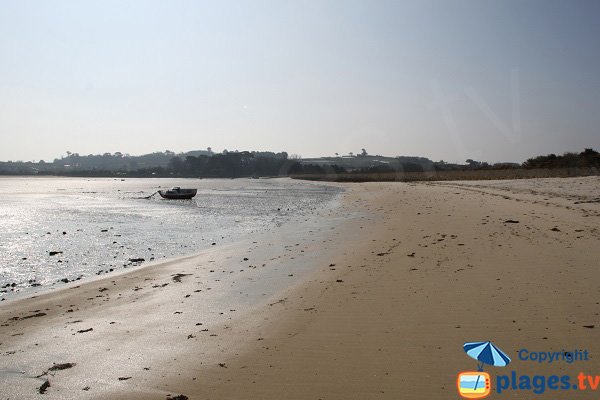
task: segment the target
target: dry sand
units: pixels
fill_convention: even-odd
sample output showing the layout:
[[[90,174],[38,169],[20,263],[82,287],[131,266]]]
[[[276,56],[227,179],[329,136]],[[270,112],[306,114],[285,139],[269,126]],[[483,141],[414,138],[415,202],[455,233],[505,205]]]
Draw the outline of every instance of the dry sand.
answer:
[[[458,399],[455,384],[457,372],[476,368],[476,362],[465,355],[461,345],[467,341],[492,340],[514,359],[505,369],[489,367],[487,372],[552,375],[600,374],[600,266],[599,177],[579,178],[492,182],[450,182],[425,184],[379,183],[350,184],[339,209],[325,217],[318,234],[312,225],[290,227],[249,242],[217,247],[196,256],[149,267],[29,299],[10,301],[0,305],[0,398],[21,399],[35,398],[164,399],[182,394],[192,399]],[[517,351],[523,348],[539,351],[587,349],[591,360],[581,363],[544,365],[518,360]],[[219,291],[220,277],[236,272],[240,277],[226,283],[240,292],[239,298],[227,299],[206,295],[208,287]],[[281,280],[304,267],[302,277],[282,286]],[[505,398],[530,398],[531,392],[503,392]],[[569,392],[571,398],[598,398],[593,392]],[[563,393],[548,390],[542,398],[564,398]],[[48,371],[54,364],[75,363],[70,368]],[[43,396],[37,391],[47,378],[50,384]],[[263,297],[244,300],[249,292]],[[267,277],[277,275],[271,285]]]

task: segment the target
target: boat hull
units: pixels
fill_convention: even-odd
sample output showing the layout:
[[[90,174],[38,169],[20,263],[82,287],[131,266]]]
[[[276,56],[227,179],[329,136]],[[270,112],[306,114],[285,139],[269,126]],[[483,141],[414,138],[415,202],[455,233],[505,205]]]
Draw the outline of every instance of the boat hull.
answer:
[[[162,198],[174,200],[180,200],[191,199],[197,195],[197,189],[180,189],[178,190],[170,190],[162,191],[164,190],[157,191]]]

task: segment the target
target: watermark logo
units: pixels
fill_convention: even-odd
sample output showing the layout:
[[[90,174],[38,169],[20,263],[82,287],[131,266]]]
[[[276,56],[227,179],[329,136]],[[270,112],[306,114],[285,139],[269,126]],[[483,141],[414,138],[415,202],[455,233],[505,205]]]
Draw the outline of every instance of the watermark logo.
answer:
[[[489,365],[499,367],[503,367],[509,364],[511,360],[507,355],[490,341],[483,342],[467,342],[462,346],[467,355],[478,361],[478,372],[468,371],[459,373],[457,379],[457,387],[459,395],[464,398],[473,399],[478,399],[486,397],[491,393],[491,379],[488,373],[483,372],[484,365]]]
[[[459,373],[457,380],[457,385],[458,391],[461,397],[471,399],[478,399],[486,397],[491,393],[491,389],[490,374],[484,372],[467,371]]]
[[[497,374],[493,380],[489,374],[483,371],[483,366],[505,367],[512,361],[505,353],[492,343],[488,342],[468,342],[464,344],[463,348],[467,355],[477,361],[477,371],[464,371],[459,373],[457,379],[457,389],[460,396],[467,399],[479,399],[489,396],[493,390],[498,396],[511,391],[525,391],[535,395],[541,395],[548,391],[600,391],[600,375],[591,374],[580,372],[576,375],[538,374],[534,375],[520,374],[514,370],[507,374]],[[591,360],[590,352],[586,349],[570,349],[558,351],[542,351],[523,348],[517,352],[519,361],[524,362],[531,362],[541,365],[551,365],[560,363],[571,364],[577,362],[586,362]]]

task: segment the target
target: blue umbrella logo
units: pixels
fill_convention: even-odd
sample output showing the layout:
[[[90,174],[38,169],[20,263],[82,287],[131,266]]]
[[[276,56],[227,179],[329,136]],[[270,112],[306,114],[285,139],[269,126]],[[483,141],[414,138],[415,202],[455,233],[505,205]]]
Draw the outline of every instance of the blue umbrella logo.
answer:
[[[503,367],[509,364],[511,360],[507,355],[490,341],[484,342],[468,342],[463,345],[464,351],[471,357],[479,361],[478,367],[478,371],[483,371],[484,364],[500,367]],[[476,390],[481,375],[478,375],[474,387]]]
[[[471,357],[479,361],[482,364],[478,364],[478,371],[483,371],[484,364],[500,367],[503,367],[509,364],[511,360],[507,355],[490,341],[484,342],[468,342],[463,345],[464,351]]]

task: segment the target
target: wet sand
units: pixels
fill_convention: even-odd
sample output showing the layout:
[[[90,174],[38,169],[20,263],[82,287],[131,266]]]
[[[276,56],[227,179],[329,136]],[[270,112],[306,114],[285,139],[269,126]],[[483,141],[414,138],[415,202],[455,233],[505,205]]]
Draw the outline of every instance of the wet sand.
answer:
[[[312,224],[287,229],[253,240],[214,248],[197,256],[145,268],[30,299],[5,302],[0,308],[0,382],[4,398],[35,398],[164,399],[182,394],[191,399],[370,399],[456,398],[456,373],[476,369],[476,362],[465,355],[461,345],[467,341],[492,340],[514,359],[508,367],[488,372],[576,376],[581,371],[597,374],[600,356],[600,275],[599,269],[600,205],[593,195],[600,185],[597,177],[534,181],[536,190],[522,190],[523,181],[512,184],[443,182],[427,184],[375,183],[349,185],[340,207],[322,220],[318,233]],[[545,365],[518,360],[516,352],[523,348],[540,351],[587,349],[592,360],[584,363]],[[239,297],[224,299],[206,292],[219,289],[223,281],[231,295],[239,287]],[[532,393],[515,391],[502,393],[507,398],[524,398]],[[50,385],[43,396],[37,393],[47,379]],[[571,198],[569,187],[578,187],[578,198]],[[590,391],[576,398],[595,398]],[[53,364],[75,364],[52,370]],[[562,394],[548,391],[547,398]],[[551,190],[562,184],[563,191]],[[288,277],[291,284],[280,285]]]

